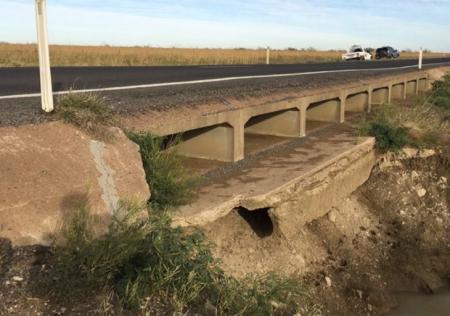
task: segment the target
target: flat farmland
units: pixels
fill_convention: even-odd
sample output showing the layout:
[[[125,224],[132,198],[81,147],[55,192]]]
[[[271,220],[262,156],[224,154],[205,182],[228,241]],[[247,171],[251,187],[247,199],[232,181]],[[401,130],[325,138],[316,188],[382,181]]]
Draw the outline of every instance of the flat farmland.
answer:
[[[266,49],[213,49],[179,48],[133,47],[101,46],[77,46],[51,45],[50,50],[52,66],[139,66],[204,65],[253,64],[263,64],[266,60]],[[343,51],[337,50],[323,51],[308,49],[302,50],[285,49],[287,50],[271,50],[271,64],[311,63],[339,61]],[[0,67],[30,67],[38,65],[37,48],[35,44],[0,44]],[[425,53],[426,58],[450,56],[450,54],[436,53]],[[417,58],[417,52],[402,53],[402,58]]]

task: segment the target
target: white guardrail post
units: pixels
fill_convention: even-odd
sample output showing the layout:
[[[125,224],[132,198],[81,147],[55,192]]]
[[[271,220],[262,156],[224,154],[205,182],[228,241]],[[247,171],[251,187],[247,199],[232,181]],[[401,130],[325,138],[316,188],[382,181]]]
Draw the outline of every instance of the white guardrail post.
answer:
[[[420,70],[422,69],[423,57],[423,50],[421,47],[419,53],[419,58],[418,69]]]
[[[270,63],[270,47],[268,46],[266,50],[266,64],[269,65]]]
[[[54,108],[53,100],[52,83],[50,67],[49,48],[48,41],[47,18],[47,11],[46,0],[36,0],[36,19],[37,31],[38,45],[39,61],[40,75],[41,95],[42,109],[46,112],[52,112]]]

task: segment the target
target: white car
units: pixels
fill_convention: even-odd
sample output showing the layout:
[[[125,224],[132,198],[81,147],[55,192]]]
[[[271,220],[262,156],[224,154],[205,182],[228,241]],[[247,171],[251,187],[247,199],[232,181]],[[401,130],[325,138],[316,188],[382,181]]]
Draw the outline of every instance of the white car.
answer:
[[[352,45],[348,52],[342,55],[342,59],[345,61],[352,60],[371,60],[372,57],[370,53],[366,52],[360,45]]]

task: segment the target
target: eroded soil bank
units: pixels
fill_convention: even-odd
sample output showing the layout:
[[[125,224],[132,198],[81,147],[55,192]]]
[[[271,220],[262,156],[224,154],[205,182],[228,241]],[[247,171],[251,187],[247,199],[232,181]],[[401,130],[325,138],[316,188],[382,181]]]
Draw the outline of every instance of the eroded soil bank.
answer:
[[[450,176],[450,155],[427,151],[419,153],[411,149],[401,155],[388,155],[380,158],[369,180],[342,203],[324,216],[303,227],[296,239],[288,238],[279,231],[270,217],[270,209],[257,211],[257,217],[243,209],[234,212],[205,228],[208,238],[217,244],[215,254],[223,259],[223,266],[226,271],[237,276],[252,273],[276,271],[301,278],[305,291],[302,315],[385,315],[398,304],[398,293],[404,291],[430,294],[450,284],[450,191],[448,183]],[[48,299],[41,289],[36,287],[51,254],[46,247],[33,247],[11,248],[7,241],[0,241],[0,315],[95,315],[101,313],[123,315],[127,313],[112,306],[101,306],[108,299],[106,294],[74,301],[69,305],[61,305]]]
[[[407,150],[401,155],[388,155],[381,158],[368,181],[341,204],[323,217],[305,226],[295,240],[285,238],[270,219],[270,210],[261,210],[251,216],[244,210],[237,210],[221,220],[207,227],[207,234],[217,245],[216,254],[223,259],[224,268],[230,273],[239,276],[249,273],[256,273],[276,270],[302,278],[307,294],[305,298],[305,315],[320,313],[326,315],[384,315],[398,304],[398,293],[404,291],[430,294],[450,284],[450,191],[448,183],[450,176],[449,154],[435,154],[430,151],[418,153],[414,150]]]

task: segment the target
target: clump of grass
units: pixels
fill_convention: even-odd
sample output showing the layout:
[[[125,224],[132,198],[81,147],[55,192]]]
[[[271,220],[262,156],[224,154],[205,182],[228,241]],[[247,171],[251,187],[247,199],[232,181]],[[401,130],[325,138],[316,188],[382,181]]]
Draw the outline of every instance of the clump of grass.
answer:
[[[433,89],[431,101],[434,105],[448,111],[450,111],[450,75],[446,74],[442,79],[443,80],[435,81],[433,84]]]
[[[107,233],[103,238],[98,239],[93,232],[93,223],[88,206],[84,203],[80,203],[74,210],[72,216],[63,229],[64,246],[56,245],[54,249],[54,263],[52,271],[52,289],[57,293],[69,292],[74,295],[83,295],[87,292],[106,287],[111,283],[119,268],[131,259],[144,240],[148,229],[147,223],[140,218],[144,207],[137,203],[127,203],[121,202],[113,217]]]
[[[373,136],[377,139],[377,147],[381,152],[391,151],[397,151],[402,147],[407,145],[421,147],[435,147],[439,145],[444,135],[450,134],[450,122],[448,118],[450,117],[450,76],[445,76],[443,81],[435,81],[432,93],[416,98],[411,106],[403,106],[392,104],[388,104],[367,117],[358,127],[359,134]]]
[[[192,176],[183,166],[180,159],[176,154],[175,146],[180,143],[180,137],[166,143],[162,137],[155,136],[150,133],[137,133],[129,132],[128,137],[134,142],[139,145],[147,180],[152,192],[150,203],[153,208],[160,209],[172,208],[189,203],[195,196],[193,189],[200,180],[196,177]]]
[[[360,134],[375,137],[376,141],[376,149],[383,153],[390,151],[397,151],[407,145],[412,143],[408,135],[408,129],[402,126],[396,126],[386,120],[373,120],[365,124],[360,130]]]
[[[165,212],[150,213],[147,219],[138,216],[142,209],[138,204],[127,204],[121,203],[121,216],[114,216],[109,231],[103,238],[95,239],[91,230],[88,207],[82,206],[77,208],[73,217],[64,231],[67,244],[54,248],[54,263],[50,272],[49,285],[53,290],[53,294],[62,299],[72,298],[77,295],[86,295],[106,289],[114,294],[121,306],[129,310],[151,310],[155,305],[162,306],[167,313],[234,315],[271,315],[294,314],[298,309],[299,297],[304,294],[300,285],[294,280],[271,274],[260,276],[250,276],[242,281],[226,275],[219,267],[219,262],[213,258],[210,245],[200,231],[188,232],[180,228],[172,228],[170,216]]]
[[[105,103],[104,99],[97,95],[84,93],[80,94],[76,93],[70,93],[63,96],[57,101],[56,111],[62,118],[66,122],[72,124],[93,136],[102,139],[110,139],[112,136],[109,131],[109,127],[114,126],[117,122],[116,117],[110,108]]]

